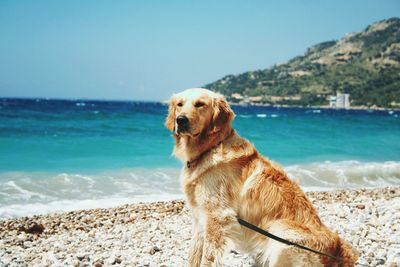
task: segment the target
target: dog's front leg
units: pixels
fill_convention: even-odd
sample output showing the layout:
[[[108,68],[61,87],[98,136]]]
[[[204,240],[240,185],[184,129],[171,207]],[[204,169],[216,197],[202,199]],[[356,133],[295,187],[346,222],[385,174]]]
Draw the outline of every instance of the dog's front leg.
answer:
[[[204,235],[205,235],[204,231],[200,226],[197,218],[194,218],[193,225],[193,235],[191,247],[189,252],[188,267],[199,267],[201,263],[203,250],[204,242]]]
[[[222,266],[222,262],[224,253],[227,248],[228,243],[229,239],[231,239],[235,232],[239,231],[240,226],[237,221],[235,212],[231,209],[227,208],[218,208],[214,210],[209,210],[207,218],[205,233],[203,252],[202,258],[201,267],[215,267]]]

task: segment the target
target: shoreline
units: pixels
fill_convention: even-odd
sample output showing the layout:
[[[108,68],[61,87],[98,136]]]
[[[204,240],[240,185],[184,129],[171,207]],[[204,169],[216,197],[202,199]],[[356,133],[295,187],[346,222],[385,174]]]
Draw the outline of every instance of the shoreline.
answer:
[[[85,210],[10,219],[0,221],[0,266],[57,266],[61,265],[86,266],[184,266],[189,248],[191,233],[191,217],[182,200],[160,202],[129,204],[114,208]],[[340,236],[350,242],[360,253],[359,263],[367,264],[371,266],[400,266],[400,186],[374,189],[346,189],[331,191],[306,193],[318,211],[323,222],[331,229],[339,232]],[[224,266],[250,266],[253,262],[250,256],[231,251],[226,257]]]
[[[288,108],[309,109],[319,109],[340,110],[347,110],[368,111],[391,111],[395,112],[400,111],[400,108],[378,107],[356,106],[351,106],[347,108],[341,108],[326,106],[310,106],[288,105],[276,105],[257,103],[253,102],[245,103],[240,103],[230,102],[228,103],[232,106],[244,106],[242,107],[251,106],[269,107],[274,108]]]
[[[92,170],[92,172],[85,170],[79,173],[66,170],[61,171],[37,172],[0,172],[0,220],[58,212],[67,212],[82,209],[111,208],[130,203],[165,201],[183,198],[183,194],[180,189],[179,179],[180,167],[155,167],[136,167],[117,169],[109,169],[105,171]],[[344,160],[336,159],[332,161],[316,158],[305,159],[304,162],[283,162],[275,158],[270,159],[281,165],[291,179],[298,183],[305,192],[338,190],[344,188],[379,188],[389,186],[400,186],[400,181],[397,177],[400,169],[400,160],[383,161],[355,160]],[[159,188],[165,188],[161,192]],[[387,156],[394,158],[391,154]]]
[[[163,105],[168,105],[169,100],[140,100],[128,99],[124,100],[120,99],[103,99],[81,98],[61,98],[29,97],[0,97],[0,102],[2,99],[9,100],[19,100],[42,101],[55,101],[78,102],[116,102],[125,103],[129,102],[136,103],[155,103]],[[257,106],[279,108],[293,108],[310,109],[316,108],[338,110],[368,110],[391,111],[400,111],[400,107],[379,107],[357,106],[351,106],[348,108],[339,108],[327,106],[307,106],[279,104],[267,104],[254,102],[242,103],[233,102],[229,101],[229,104],[233,106]]]

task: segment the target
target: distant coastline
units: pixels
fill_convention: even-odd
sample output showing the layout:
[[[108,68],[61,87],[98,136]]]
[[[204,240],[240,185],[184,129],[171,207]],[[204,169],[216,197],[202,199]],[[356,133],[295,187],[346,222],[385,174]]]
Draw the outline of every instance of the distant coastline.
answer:
[[[258,106],[262,107],[285,108],[289,108],[312,109],[319,109],[342,110],[368,110],[391,111],[400,111],[400,108],[394,107],[363,106],[351,106],[347,108],[339,108],[331,107],[327,105],[311,105],[307,106],[299,105],[277,104],[269,104],[256,102],[252,102],[240,103],[236,102],[228,101],[230,105],[235,106]],[[0,97],[0,101],[5,100],[23,100],[40,102],[41,101],[57,101],[76,102],[78,101],[83,103],[86,102],[106,102],[127,103],[131,102],[136,103],[152,103],[166,105],[168,104],[169,100],[142,100],[114,99],[102,99],[68,98],[57,98],[35,97]]]
[[[251,71],[233,75],[227,75],[214,82],[205,85],[206,88],[222,93],[232,102],[268,103],[272,106],[307,107],[327,108],[326,105],[342,107],[354,106],[349,109],[364,110],[398,110],[400,106],[400,80],[398,74],[400,70],[400,18],[396,17],[371,24],[360,32],[348,34],[339,40],[328,41],[314,45],[308,48],[304,54],[293,58],[282,64],[276,64],[268,68]]]
[[[323,106],[315,105],[306,106],[296,105],[272,104],[266,104],[253,102],[245,103],[241,103],[229,102],[230,105],[235,106],[258,106],[263,107],[284,108],[289,108],[310,109],[320,109],[341,110],[369,110],[390,111],[400,111],[400,108],[384,107],[370,106],[372,107],[364,106],[351,106],[347,108],[343,108],[331,107],[327,105],[321,105]]]

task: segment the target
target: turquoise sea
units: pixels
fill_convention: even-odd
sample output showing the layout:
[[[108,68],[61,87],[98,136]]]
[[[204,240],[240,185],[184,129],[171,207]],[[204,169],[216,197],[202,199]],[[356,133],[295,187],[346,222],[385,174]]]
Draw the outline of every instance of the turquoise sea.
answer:
[[[0,219],[43,213],[98,207],[109,207],[121,204],[143,201],[164,200],[182,197],[178,176],[181,163],[171,156],[173,141],[171,135],[163,125],[167,110],[166,104],[151,102],[27,99],[9,99],[0,99]],[[293,179],[299,182],[305,190],[330,190],[335,188],[376,187],[400,184],[400,111],[340,110],[305,108],[280,108],[249,106],[235,106],[234,127],[240,135],[249,139],[262,154],[282,165]]]

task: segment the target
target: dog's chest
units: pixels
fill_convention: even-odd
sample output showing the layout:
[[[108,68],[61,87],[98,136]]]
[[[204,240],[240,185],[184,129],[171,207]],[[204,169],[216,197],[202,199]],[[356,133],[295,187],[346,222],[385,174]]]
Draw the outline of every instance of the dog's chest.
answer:
[[[194,182],[185,182],[182,184],[182,188],[186,196],[189,206],[193,208],[196,206],[197,206],[198,201],[195,196],[199,194],[196,194],[196,188],[199,188],[199,185],[197,181],[192,181]]]
[[[221,188],[220,183],[226,178],[225,173],[216,169],[205,172],[200,173],[195,171],[184,169],[181,174],[181,182],[182,188],[186,196],[188,204],[192,208],[205,206],[203,205],[210,201],[211,197],[218,195]]]

